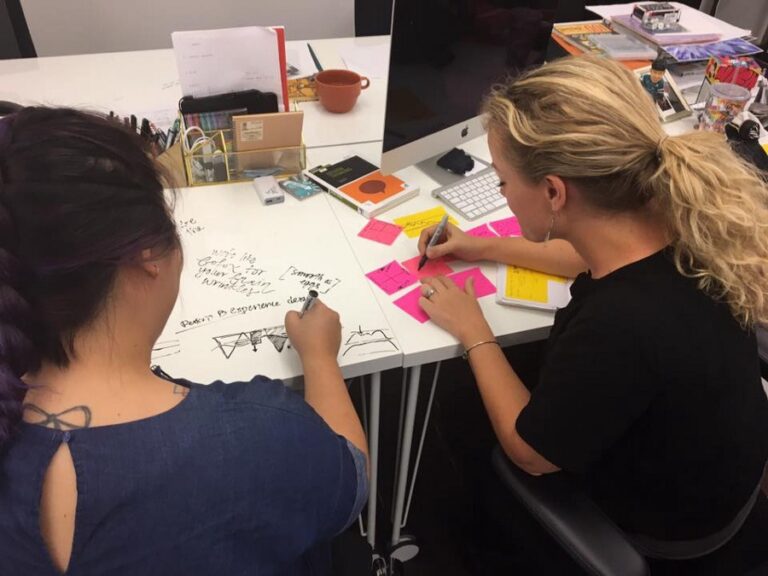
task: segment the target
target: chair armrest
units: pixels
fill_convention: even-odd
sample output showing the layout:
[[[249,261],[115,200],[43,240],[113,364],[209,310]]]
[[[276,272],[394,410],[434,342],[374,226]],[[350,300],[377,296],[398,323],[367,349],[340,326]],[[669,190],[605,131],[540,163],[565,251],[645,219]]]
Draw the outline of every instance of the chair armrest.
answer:
[[[590,573],[596,576],[647,576],[650,572],[646,560],[627,539],[621,530],[612,523],[565,471],[539,476],[533,476],[519,468],[509,460],[498,445],[492,457],[495,470],[504,484],[571,557]]]

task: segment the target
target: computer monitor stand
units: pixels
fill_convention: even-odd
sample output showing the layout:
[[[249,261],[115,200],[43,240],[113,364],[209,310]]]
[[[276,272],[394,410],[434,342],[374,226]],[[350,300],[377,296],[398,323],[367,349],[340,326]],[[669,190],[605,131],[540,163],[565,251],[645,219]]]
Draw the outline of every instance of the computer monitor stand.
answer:
[[[489,163],[472,155],[474,162],[474,167],[469,171],[463,175],[452,173],[439,166],[436,162],[446,153],[442,153],[414,165],[427,176],[438,184],[435,188],[453,184],[482,170],[489,167]]]

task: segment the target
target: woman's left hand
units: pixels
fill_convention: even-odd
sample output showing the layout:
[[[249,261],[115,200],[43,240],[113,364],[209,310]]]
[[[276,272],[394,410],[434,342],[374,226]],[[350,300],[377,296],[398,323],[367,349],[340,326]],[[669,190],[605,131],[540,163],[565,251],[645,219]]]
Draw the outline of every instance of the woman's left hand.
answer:
[[[452,280],[442,275],[430,278],[424,279],[421,287],[422,293],[419,304],[435,323],[461,341],[466,347],[469,343],[493,338],[493,334],[485,319],[475,296],[473,278],[468,278],[464,290],[460,289]]]

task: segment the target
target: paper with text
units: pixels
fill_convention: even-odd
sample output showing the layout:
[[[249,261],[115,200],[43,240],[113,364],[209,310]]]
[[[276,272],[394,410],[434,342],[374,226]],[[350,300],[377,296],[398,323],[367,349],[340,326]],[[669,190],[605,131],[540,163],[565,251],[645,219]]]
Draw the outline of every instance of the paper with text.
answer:
[[[277,94],[280,111],[284,111],[283,77],[285,73],[280,64],[280,47],[277,31],[270,27],[249,27],[194,31],[172,32],[172,39],[183,95],[198,97],[255,89]]]
[[[438,224],[447,211],[441,205],[434,208],[394,219],[394,223],[402,227],[405,234],[410,238],[418,237],[423,229]],[[458,226],[458,222],[451,216],[449,216],[449,222]]]
[[[514,266],[507,266],[504,290],[503,294],[505,299],[526,301],[564,306],[569,298],[567,291],[567,279],[562,277],[552,275]],[[554,297],[562,293],[562,297]],[[553,282],[556,286],[552,287]],[[565,302],[561,301],[565,298]]]

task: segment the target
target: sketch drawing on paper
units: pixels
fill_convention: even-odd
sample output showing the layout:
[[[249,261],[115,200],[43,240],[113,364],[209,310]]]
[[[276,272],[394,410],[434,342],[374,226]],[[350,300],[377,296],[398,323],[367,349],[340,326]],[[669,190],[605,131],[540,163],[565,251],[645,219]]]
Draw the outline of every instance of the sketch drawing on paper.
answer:
[[[285,347],[290,348],[288,341],[288,336],[283,325],[266,328],[212,337],[216,344],[216,349],[220,350],[227,359],[231,358],[236,349],[241,347],[250,346],[253,352],[258,351],[258,347],[266,339],[271,343],[277,352],[282,352]]]
[[[350,335],[343,344],[343,350],[342,357],[354,349],[356,353],[365,354],[373,354],[391,350],[399,350],[392,336],[390,335],[388,330],[383,329],[363,330],[359,325],[357,330],[352,331]]]
[[[152,360],[170,356],[180,353],[180,341],[177,339],[173,339],[169,340],[161,341],[156,342],[152,349],[151,356]]]

